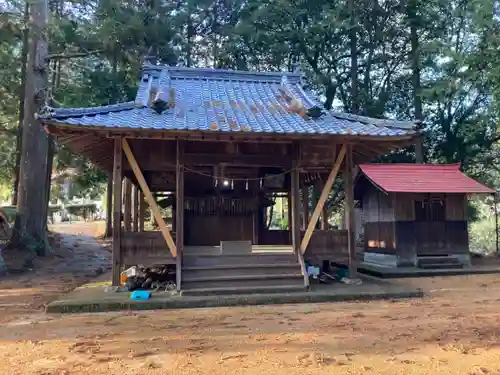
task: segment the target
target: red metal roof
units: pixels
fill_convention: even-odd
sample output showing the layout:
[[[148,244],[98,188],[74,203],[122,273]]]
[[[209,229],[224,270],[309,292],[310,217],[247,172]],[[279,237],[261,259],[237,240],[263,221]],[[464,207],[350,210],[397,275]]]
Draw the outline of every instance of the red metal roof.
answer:
[[[460,171],[458,164],[435,165],[429,164],[364,164],[359,166],[364,175],[373,183],[386,192],[403,192],[426,193],[494,193],[495,191],[470,178]]]

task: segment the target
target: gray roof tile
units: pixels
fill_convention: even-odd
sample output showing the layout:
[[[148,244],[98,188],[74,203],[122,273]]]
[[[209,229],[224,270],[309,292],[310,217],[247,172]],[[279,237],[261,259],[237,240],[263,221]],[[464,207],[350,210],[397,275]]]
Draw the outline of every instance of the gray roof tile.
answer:
[[[90,108],[64,108],[52,109],[48,114],[41,116],[43,120],[64,124],[85,127],[205,131],[310,134],[393,136],[409,135],[415,133],[413,123],[374,119],[346,114],[326,112],[319,118],[313,119],[306,118],[288,109],[290,102],[299,104],[306,109],[322,106],[312,93],[303,90],[300,73],[258,73],[224,70],[165,67],[145,65],[135,101],[106,106]],[[162,99],[169,103],[173,97],[174,101],[160,114],[147,105],[159,90]]]

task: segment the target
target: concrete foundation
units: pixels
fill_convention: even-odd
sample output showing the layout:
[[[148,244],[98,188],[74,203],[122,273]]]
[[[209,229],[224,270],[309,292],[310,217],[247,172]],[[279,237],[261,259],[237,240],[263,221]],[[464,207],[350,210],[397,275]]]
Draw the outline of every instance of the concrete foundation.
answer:
[[[381,265],[379,266],[390,267],[397,267],[398,265],[398,259],[396,255],[384,254],[365,252],[364,255],[364,262],[368,264]]]
[[[295,292],[264,294],[226,295],[187,296],[173,292],[153,292],[152,297],[146,301],[135,301],[130,299],[130,292],[105,292],[105,285],[101,284],[95,285],[90,284],[79,288],[47,306],[47,313],[103,312],[107,311],[191,308],[254,305],[329,302],[342,301],[407,298],[422,297],[423,293],[407,285],[403,285],[393,281],[378,280],[368,276],[362,276],[363,283],[359,285],[348,285],[340,283],[311,285],[311,290]]]

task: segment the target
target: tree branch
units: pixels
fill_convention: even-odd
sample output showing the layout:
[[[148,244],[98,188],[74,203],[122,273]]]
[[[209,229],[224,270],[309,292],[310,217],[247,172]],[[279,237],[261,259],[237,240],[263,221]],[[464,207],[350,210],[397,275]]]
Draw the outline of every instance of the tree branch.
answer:
[[[96,50],[83,52],[67,53],[68,54],[62,53],[51,54],[47,56],[46,60],[63,59],[69,59],[79,57],[84,57],[97,54],[105,51],[103,50],[105,49],[100,49]]]

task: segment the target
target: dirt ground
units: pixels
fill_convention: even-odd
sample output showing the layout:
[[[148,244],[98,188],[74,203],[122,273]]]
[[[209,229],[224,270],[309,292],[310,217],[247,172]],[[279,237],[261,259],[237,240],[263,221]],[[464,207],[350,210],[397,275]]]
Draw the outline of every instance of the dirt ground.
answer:
[[[89,234],[94,234],[91,223],[78,227],[54,228],[71,233],[63,236],[58,254],[39,262],[36,270],[28,274],[11,276],[0,281],[0,374],[94,374],[217,374],[221,375],[248,374],[254,375],[266,373],[275,375],[312,374],[462,374],[467,375],[500,374],[500,275],[445,277],[403,280],[423,289],[429,297],[412,300],[274,306],[91,314],[58,316],[43,314],[44,304],[64,292],[94,276],[109,252],[88,238]],[[57,260],[66,262],[68,271],[57,265]],[[71,236],[85,234],[80,242]],[[95,258],[83,256],[89,251]]]

